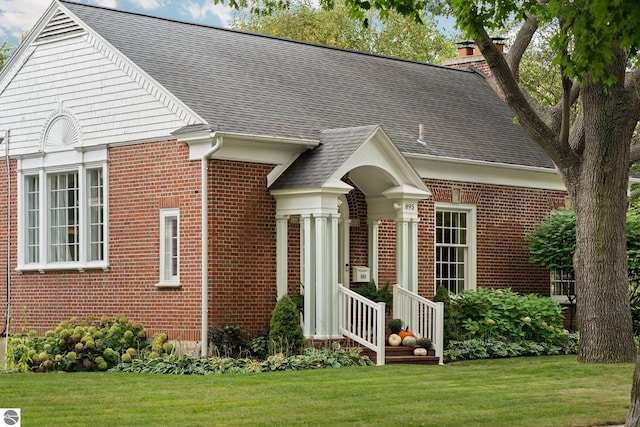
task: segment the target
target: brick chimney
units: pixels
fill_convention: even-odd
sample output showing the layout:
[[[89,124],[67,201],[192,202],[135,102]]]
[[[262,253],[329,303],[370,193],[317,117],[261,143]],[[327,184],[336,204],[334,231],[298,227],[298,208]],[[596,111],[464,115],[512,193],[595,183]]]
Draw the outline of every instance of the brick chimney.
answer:
[[[458,47],[458,54],[457,58],[445,59],[442,64],[453,68],[464,69],[471,67],[487,75],[491,74],[490,70],[480,51],[478,46],[475,45],[473,41],[466,41],[462,41],[455,43]],[[492,40],[500,52],[504,52],[504,49],[506,38],[502,37],[492,37]]]

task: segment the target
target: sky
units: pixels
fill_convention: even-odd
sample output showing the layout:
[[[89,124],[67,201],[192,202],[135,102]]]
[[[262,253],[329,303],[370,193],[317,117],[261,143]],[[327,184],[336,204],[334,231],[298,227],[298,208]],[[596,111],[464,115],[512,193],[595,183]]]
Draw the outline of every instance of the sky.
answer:
[[[77,2],[158,16],[185,21],[218,26],[227,26],[231,20],[233,12],[227,7],[222,5],[214,5],[213,0],[73,0]],[[0,44],[5,40],[9,40],[9,45],[17,45],[21,34],[31,29],[50,4],[52,0],[0,0]]]
[[[73,0],[77,2],[122,10],[130,11],[184,21],[216,26],[227,27],[232,20],[234,11],[223,5],[214,5],[214,0]],[[50,4],[52,0],[0,0],[0,44],[8,39],[10,46],[16,46],[19,42],[20,35],[32,29],[35,24]],[[453,20],[444,18],[439,23],[442,31],[452,33]]]

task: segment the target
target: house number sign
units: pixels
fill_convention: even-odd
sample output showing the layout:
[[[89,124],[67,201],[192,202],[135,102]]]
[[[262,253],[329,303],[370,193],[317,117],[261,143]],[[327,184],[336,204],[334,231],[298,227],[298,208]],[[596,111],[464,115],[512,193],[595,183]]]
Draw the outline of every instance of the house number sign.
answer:
[[[404,209],[405,211],[414,212],[417,210],[417,204],[415,203],[404,203]]]

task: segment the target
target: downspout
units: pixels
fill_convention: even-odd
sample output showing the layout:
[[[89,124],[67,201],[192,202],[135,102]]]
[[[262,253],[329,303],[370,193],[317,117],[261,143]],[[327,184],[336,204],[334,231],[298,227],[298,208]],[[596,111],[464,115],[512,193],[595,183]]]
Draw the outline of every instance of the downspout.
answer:
[[[6,267],[6,315],[4,329],[0,335],[6,337],[5,344],[5,358],[8,353],[8,344],[10,308],[11,308],[10,303],[10,260],[11,238],[11,189],[10,172],[9,149],[9,130],[6,130],[4,136],[0,138],[0,142],[5,142],[5,156],[7,180],[7,242]]]
[[[208,354],[208,257],[208,252],[209,248],[208,241],[208,165],[210,156],[221,148],[223,140],[222,136],[216,136],[216,132],[210,133],[210,141],[216,140],[214,144],[201,158],[201,227],[202,231],[201,242],[202,261],[201,270],[202,277],[201,302],[201,357],[205,358]]]

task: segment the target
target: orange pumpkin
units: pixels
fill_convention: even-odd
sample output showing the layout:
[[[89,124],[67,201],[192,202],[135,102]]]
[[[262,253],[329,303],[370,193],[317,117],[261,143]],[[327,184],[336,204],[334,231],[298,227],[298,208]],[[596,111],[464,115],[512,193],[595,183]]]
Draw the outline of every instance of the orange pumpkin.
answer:
[[[399,335],[402,340],[404,340],[405,337],[415,337],[415,334],[412,332],[408,330],[401,330],[398,335]]]

